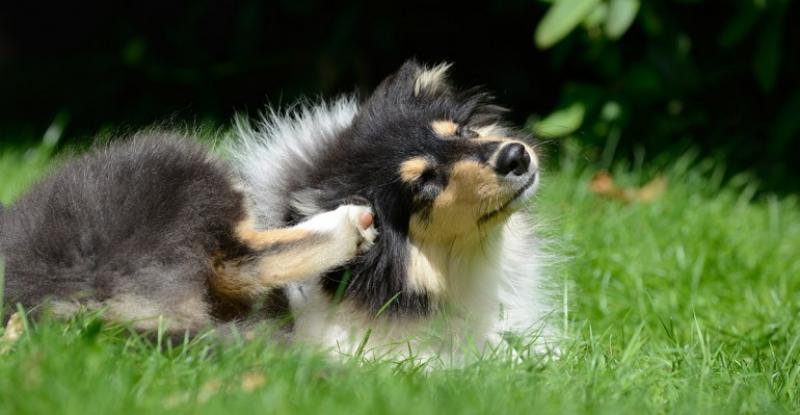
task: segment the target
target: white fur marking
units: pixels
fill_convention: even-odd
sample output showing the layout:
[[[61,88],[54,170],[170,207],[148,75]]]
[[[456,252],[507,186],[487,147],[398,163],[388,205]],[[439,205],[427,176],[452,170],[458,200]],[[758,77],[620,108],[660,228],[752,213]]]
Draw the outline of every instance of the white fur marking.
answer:
[[[304,189],[293,193],[292,193],[289,202],[292,208],[293,208],[301,215],[305,217],[311,216],[323,212],[323,209],[317,205],[316,201],[319,196],[319,190],[315,189]]]
[[[430,68],[425,68],[420,72],[417,75],[414,86],[414,93],[417,97],[423,92],[435,93],[442,87],[445,80],[448,69],[453,65],[449,63],[443,63]]]
[[[316,105],[299,104],[284,112],[279,112],[269,108],[259,123],[254,127],[246,120],[238,119],[236,123],[236,136],[229,151],[238,167],[239,173],[246,186],[259,227],[272,228],[283,226],[283,219],[290,203],[286,188],[292,176],[312,169],[316,160],[324,149],[333,143],[339,134],[350,125],[358,110],[358,105],[355,97],[343,97],[329,103],[320,103]]]
[[[439,249],[433,248],[429,249],[424,252],[415,244],[409,242],[408,247],[408,268],[407,272],[409,280],[409,285],[412,290],[418,293],[427,294],[438,296],[444,293],[446,286],[445,275],[442,267],[446,266],[446,254]]]
[[[343,205],[334,210],[318,214],[301,223],[296,227],[313,232],[329,235],[336,241],[337,248],[352,246],[358,252],[365,252],[372,247],[378,234],[374,224],[363,230],[359,224],[361,216],[366,213],[374,214],[369,206],[355,205]],[[346,261],[351,258],[353,254],[348,251]]]
[[[478,135],[480,137],[495,137],[499,138],[508,137],[510,133],[508,129],[498,124],[491,124],[487,125],[474,128],[473,129]]]

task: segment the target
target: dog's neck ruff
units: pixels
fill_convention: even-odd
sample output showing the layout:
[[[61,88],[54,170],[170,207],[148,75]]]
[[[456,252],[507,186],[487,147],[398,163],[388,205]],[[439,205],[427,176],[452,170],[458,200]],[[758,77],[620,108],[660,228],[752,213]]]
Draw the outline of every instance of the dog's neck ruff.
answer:
[[[252,203],[251,209],[257,219],[258,225],[266,228],[283,226],[288,208],[292,202],[287,190],[290,186],[296,172],[314,169],[314,163],[327,146],[332,144],[341,133],[351,124],[359,109],[356,97],[345,96],[331,102],[320,102],[316,104],[300,103],[282,112],[269,108],[256,125],[244,119],[237,119],[235,137],[229,152],[233,158],[240,176]],[[316,209],[311,205],[310,210]]]
[[[431,356],[446,353],[464,354],[462,348],[502,343],[503,333],[536,334],[538,347],[549,348],[556,334],[546,323],[552,308],[548,292],[544,286],[542,267],[543,259],[526,214],[519,211],[474,241],[458,241],[451,245],[408,239],[407,293],[423,296],[436,305],[430,314],[378,316],[348,300],[336,305],[324,290],[320,280],[312,280],[288,287],[287,292],[294,317],[295,339],[323,345],[343,353],[363,352],[376,357],[411,353]],[[299,173],[312,169],[318,159],[352,123],[359,111],[359,105],[353,97],[344,97],[330,103],[296,106],[282,113],[270,110],[256,126],[244,121],[237,122],[237,137],[230,149],[259,227],[267,228],[283,226],[290,209],[310,215],[318,212],[313,189],[290,194]]]

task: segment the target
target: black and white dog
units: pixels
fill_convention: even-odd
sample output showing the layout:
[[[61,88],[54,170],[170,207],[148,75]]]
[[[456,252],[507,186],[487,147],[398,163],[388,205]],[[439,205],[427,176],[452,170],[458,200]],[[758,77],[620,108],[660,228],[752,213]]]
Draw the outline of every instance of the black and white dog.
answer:
[[[503,125],[502,108],[492,104],[489,96],[477,90],[456,90],[446,80],[448,64],[429,68],[410,61],[382,82],[364,103],[348,98],[266,115],[257,127],[240,121],[226,158],[217,158],[192,139],[160,132],[141,133],[68,162],[4,212],[0,220],[0,248],[6,264],[6,303],[66,316],[82,308],[103,309],[105,318],[132,323],[138,329],[153,329],[161,318],[172,332],[195,332],[226,323],[291,314],[289,329],[293,340],[320,344],[344,353],[364,352],[377,357],[412,353],[424,356],[463,356],[464,352],[501,344],[506,333],[536,336],[536,348],[551,348],[556,334],[547,320],[553,308],[544,285],[540,252],[523,208],[538,185],[538,156],[524,133]]]

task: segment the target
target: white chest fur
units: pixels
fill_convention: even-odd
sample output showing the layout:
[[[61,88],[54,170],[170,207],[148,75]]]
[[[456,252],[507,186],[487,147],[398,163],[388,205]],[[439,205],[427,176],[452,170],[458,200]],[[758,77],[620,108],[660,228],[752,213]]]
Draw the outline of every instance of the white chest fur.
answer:
[[[543,346],[553,334],[545,322],[551,308],[541,283],[541,270],[535,242],[523,229],[524,216],[516,213],[504,228],[478,242],[445,247],[409,246],[409,289],[430,292],[438,303],[437,313],[426,317],[381,316],[372,318],[349,303],[334,304],[321,289],[318,280],[292,286],[287,290],[295,320],[295,339],[300,342],[320,345],[334,352],[350,355],[362,352],[365,356],[404,358],[412,356],[424,360],[434,356],[446,361],[460,361],[466,356],[483,353],[487,347],[501,344],[504,332],[539,335]]]

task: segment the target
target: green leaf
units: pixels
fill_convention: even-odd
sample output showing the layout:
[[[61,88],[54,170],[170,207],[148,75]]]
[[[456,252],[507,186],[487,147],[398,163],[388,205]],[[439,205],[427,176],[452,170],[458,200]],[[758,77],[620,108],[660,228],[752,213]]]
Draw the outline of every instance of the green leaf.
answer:
[[[541,49],[546,49],[554,45],[570,33],[596,6],[600,0],[557,0],[549,9],[536,28],[535,39],[536,45]]]
[[[551,138],[566,136],[577,130],[582,125],[585,114],[585,104],[576,102],[567,107],[556,111],[545,118],[533,123],[531,127],[536,134]]]
[[[616,39],[622,36],[628,29],[634,21],[640,6],[639,0],[610,0],[605,28],[605,32],[608,38],[612,39]]]
[[[719,44],[724,48],[728,49],[738,45],[747,38],[754,28],[762,15],[762,13],[756,11],[752,4],[748,2],[743,2],[737,15],[729,20],[719,37]]]
[[[333,298],[333,304],[340,304],[344,296],[346,290],[352,277],[352,271],[347,268],[342,272],[342,277],[340,281],[335,294]]]
[[[598,3],[587,15],[583,22],[583,26],[588,29],[596,28],[602,25],[607,20],[608,8],[607,3]]]
[[[617,120],[620,116],[622,112],[621,107],[618,102],[612,100],[607,102],[606,102],[602,108],[601,113],[602,118],[607,121],[613,121]]]

